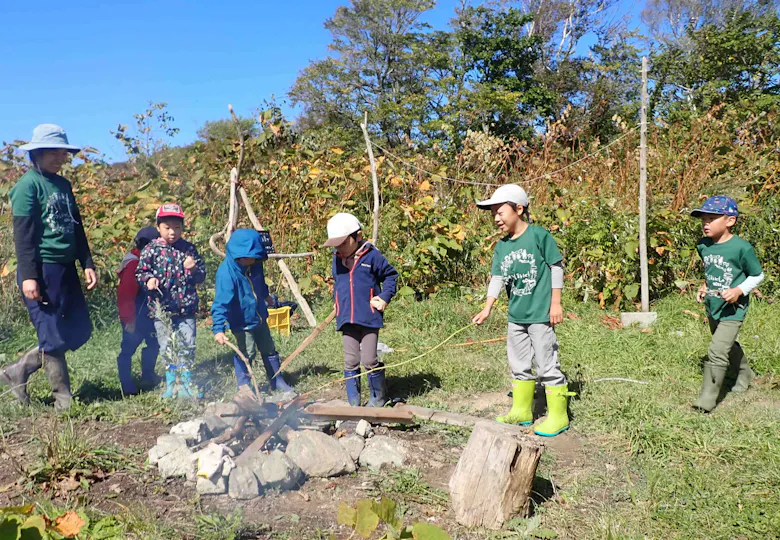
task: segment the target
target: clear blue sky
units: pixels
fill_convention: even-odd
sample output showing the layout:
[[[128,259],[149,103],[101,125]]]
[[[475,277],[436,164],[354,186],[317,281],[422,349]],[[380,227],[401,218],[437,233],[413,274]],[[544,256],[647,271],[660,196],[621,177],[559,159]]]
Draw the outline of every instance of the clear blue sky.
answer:
[[[239,0],[220,2],[213,0],[132,0],[67,2],[50,0],[19,2],[0,0],[0,52],[0,74],[0,142],[29,138],[33,127],[46,121],[64,126],[72,143],[96,147],[110,159],[123,159],[123,146],[108,133],[120,123],[133,125],[132,115],[142,111],[150,100],[169,103],[169,110],[181,132],[173,141],[176,145],[194,141],[196,130],[207,121],[227,117],[227,104],[231,102],[239,115],[249,115],[273,94],[280,102],[307,62],[326,56],[330,37],[323,24],[345,0]],[[434,27],[444,28],[459,0],[439,0],[436,8],[426,18]]]

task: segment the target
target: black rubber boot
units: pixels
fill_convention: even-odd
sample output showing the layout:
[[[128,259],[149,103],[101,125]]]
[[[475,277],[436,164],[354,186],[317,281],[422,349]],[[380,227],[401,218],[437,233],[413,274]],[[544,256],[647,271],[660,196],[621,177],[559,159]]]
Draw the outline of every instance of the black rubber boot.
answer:
[[[55,401],[54,406],[56,411],[61,412],[70,408],[72,401],[72,397],[69,374],[64,352],[56,355],[48,354],[44,354],[43,363],[44,369],[52,389],[52,393]]]
[[[37,346],[28,351],[18,360],[12,364],[0,369],[0,380],[9,386],[11,391],[22,405],[29,405],[30,401],[29,395],[27,391],[27,384],[30,376],[36,371],[42,367],[42,359]]]

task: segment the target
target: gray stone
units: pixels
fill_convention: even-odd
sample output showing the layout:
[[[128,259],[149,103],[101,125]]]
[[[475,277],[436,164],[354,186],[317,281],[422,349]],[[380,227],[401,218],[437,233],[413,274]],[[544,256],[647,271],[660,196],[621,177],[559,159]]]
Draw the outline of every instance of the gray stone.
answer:
[[[170,433],[173,435],[180,435],[186,438],[188,444],[193,445],[201,443],[208,438],[208,426],[202,419],[198,418],[190,421],[180,423],[172,427]]]
[[[222,418],[228,425],[231,428],[235,426],[239,419],[238,412],[239,414],[239,408],[235,403],[229,402],[227,403],[215,403],[208,406],[204,413],[207,416],[216,416]]]
[[[372,431],[371,424],[362,418],[358,423],[355,429],[355,433],[360,436],[365,438],[369,437],[369,435]]]
[[[161,476],[165,479],[173,477],[180,477],[195,478],[196,464],[192,457],[192,452],[185,446],[178,448],[167,454],[158,460],[157,465]]]
[[[196,484],[196,492],[202,495],[219,495],[227,493],[227,486],[226,479],[222,476],[217,476],[215,483],[206,478],[198,477]]]
[[[284,392],[275,392],[265,396],[265,402],[268,403],[280,404],[289,402],[296,398],[298,394],[294,391],[288,391]]]
[[[407,451],[405,447],[401,442],[386,436],[375,436],[366,442],[365,447],[361,453],[359,459],[360,465],[366,467],[377,470],[383,465],[388,464],[399,467],[403,465],[407,455]]]
[[[353,472],[357,469],[351,457],[347,451],[338,441],[319,431],[304,431],[295,437],[287,446],[286,454],[307,476],[324,478]]]
[[[182,447],[187,449],[186,438],[176,435],[165,434],[158,437],[156,445],[150,449],[148,453],[149,459],[149,463],[153,465],[157,464],[161,458]]]
[[[203,420],[206,424],[211,437],[215,437],[219,435],[230,427],[227,422],[220,417],[215,415],[208,415],[203,417]]]
[[[277,434],[283,440],[288,443],[298,435],[298,432],[292,428],[288,425],[286,425],[281,428]]]
[[[260,492],[259,485],[257,478],[250,468],[243,466],[239,466],[231,471],[228,483],[228,493],[231,498],[241,500],[246,500],[253,499],[259,496]]]
[[[339,443],[347,450],[353,460],[354,461],[358,461],[360,455],[365,445],[365,442],[363,438],[355,434],[352,434],[338,439]]]
[[[263,486],[270,488],[277,488],[283,490],[293,489],[297,486],[303,475],[301,469],[289,458],[284,453],[279,450],[273,450],[261,466],[261,475],[258,475],[258,479]]]

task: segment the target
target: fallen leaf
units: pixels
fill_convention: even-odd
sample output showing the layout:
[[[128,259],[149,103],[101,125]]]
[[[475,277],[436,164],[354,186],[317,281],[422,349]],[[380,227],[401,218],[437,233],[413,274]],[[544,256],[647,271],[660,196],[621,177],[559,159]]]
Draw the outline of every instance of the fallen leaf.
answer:
[[[419,190],[422,191],[429,191],[431,188],[431,183],[426,180],[424,180],[419,186]]]
[[[297,493],[305,500],[303,501],[309,502],[310,500],[310,498],[308,494],[298,491]]]
[[[111,491],[117,494],[121,493],[122,491],[121,487],[117,484],[115,484],[109,487],[109,491]]]
[[[571,320],[580,320],[582,317],[579,315],[575,313],[571,312],[567,312],[566,317]]]
[[[697,320],[699,320],[701,316],[699,313],[696,313],[689,310],[683,310],[683,313],[692,317]]]
[[[644,328],[646,329],[642,329],[640,332],[645,334],[649,334],[653,332],[653,329],[651,328]]]
[[[55,522],[55,530],[67,538],[76,536],[87,523],[74,511],[70,510],[58,517]]]
[[[72,477],[68,477],[59,481],[57,486],[60,491],[66,492],[70,492],[75,490],[79,488],[81,484],[79,481]]]
[[[329,490],[337,487],[337,483],[333,482],[331,482],[325,486],[325,489]]]
[[[603,315],[600,321],[610,329],[613,330],[621,328],[622,326],[621,322],[619,318],[615,316]]]

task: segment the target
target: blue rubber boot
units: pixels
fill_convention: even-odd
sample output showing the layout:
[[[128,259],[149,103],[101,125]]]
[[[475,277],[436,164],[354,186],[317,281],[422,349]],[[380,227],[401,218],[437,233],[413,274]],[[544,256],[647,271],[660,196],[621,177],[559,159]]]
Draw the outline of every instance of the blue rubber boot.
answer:
[[[345,381],[348,401],[351,406],[361,406],[360,382],[360,378],[358,377],[361,373],[359,368],[355,370],[344,370],[344,377],[349,379]],[[351,379],[350,377],[356,377]]]
[[[166,369],[165,376],[166,388],[161,397],[164,399],[171,399],[174,397],[176,384],[177,382],[176,369],[172,367]]]
[[[279,369],[280,365],[280,358],[278,354],[274,354],[267,357],[263,357],[263,361],[271,389],[274,390],[279,390],[284,392],[295,391],[285,380],[282,373],[279,373],[275,378],[274,375]]]
[[[367,407],[383,407],[387,402],[387,393],[385,375],[385,370],[381,368],[381,370],[368,373],[368,379],[370,391],[370,398]]]
[[[178,397],[182,398],[195,400],[203,398],[203,394],[192,380],[190,369],[182,369],[180,379],[181,379],[181,383],[178,394]]]

